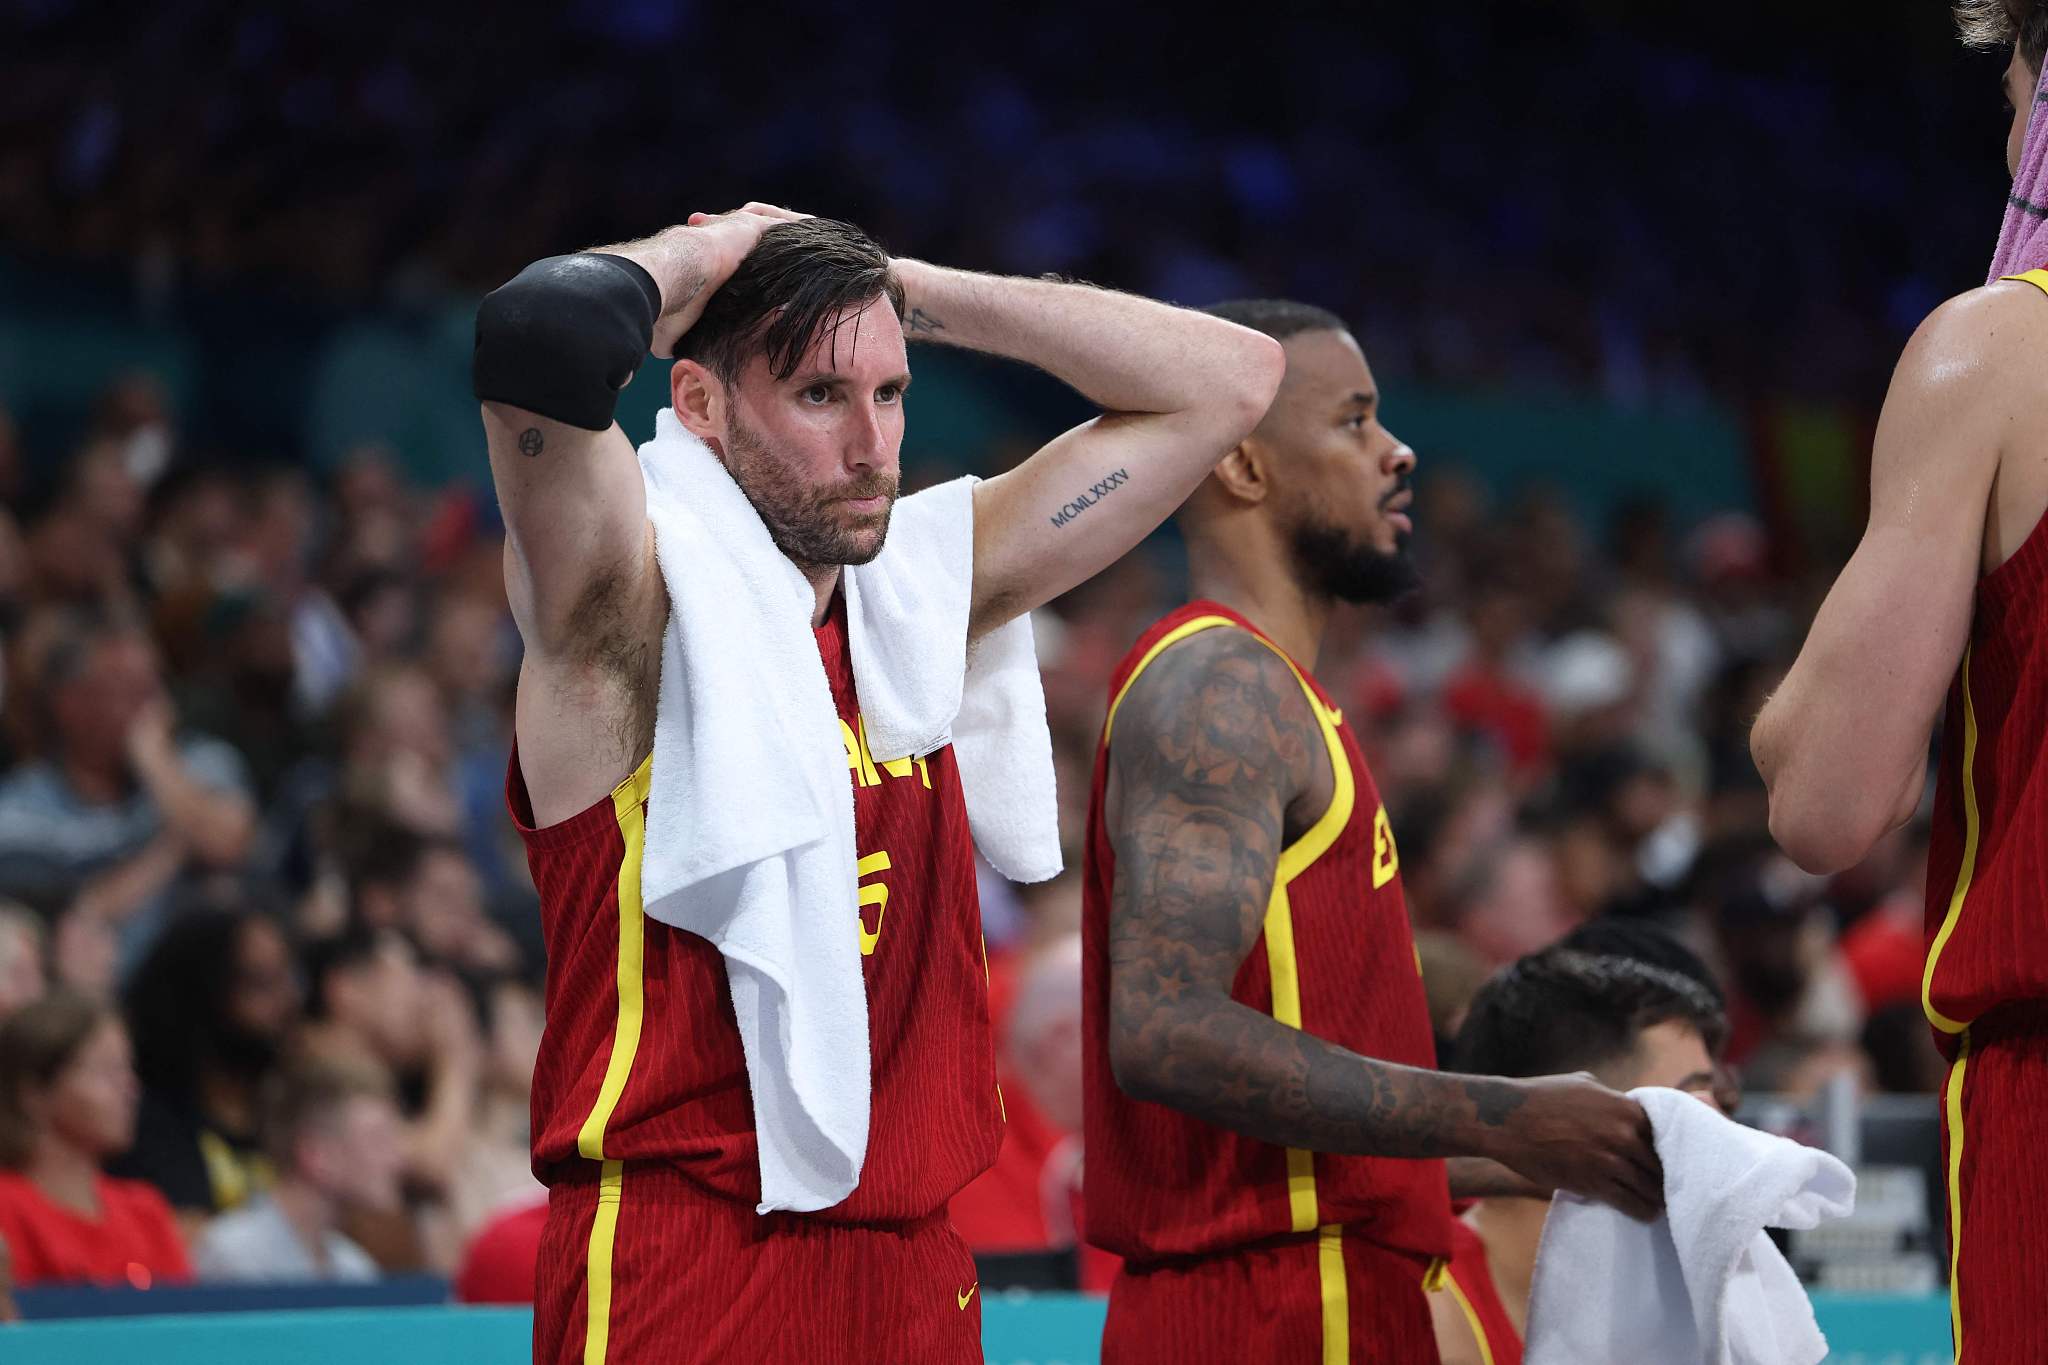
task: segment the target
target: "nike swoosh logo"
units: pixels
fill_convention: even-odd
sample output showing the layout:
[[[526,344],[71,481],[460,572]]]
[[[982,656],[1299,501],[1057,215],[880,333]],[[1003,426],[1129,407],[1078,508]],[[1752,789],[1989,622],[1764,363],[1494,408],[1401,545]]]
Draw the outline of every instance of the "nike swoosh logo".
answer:
[[[978,1288],[978,1281],[965,1291],[956,1293],[958,1308],[963,1312],[975,1294]]]

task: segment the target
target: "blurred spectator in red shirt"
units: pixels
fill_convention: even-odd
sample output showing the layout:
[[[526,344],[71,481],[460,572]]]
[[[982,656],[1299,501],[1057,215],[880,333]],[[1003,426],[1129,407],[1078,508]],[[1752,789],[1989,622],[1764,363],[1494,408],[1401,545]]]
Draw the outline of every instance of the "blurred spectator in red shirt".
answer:
[[[106,1005],[58,992],[24,1008],[0,1026],[0,1235],[12,1253],[15,1284],[86,1282],[147,1288],[159,1281],[189,1281],[190,1265],[170,1207],[151,1185],[105,1176],[100,1163],[125,1149],[133,1139],[139,1091],[126,1030]]]
[[[538,1249],[547,1213],[545,1193],[502,1210],[481,1227],[465,1251],[452,1284],[456,1301],[471,1304],[531,1304],[535,1297],[535,1278]]]

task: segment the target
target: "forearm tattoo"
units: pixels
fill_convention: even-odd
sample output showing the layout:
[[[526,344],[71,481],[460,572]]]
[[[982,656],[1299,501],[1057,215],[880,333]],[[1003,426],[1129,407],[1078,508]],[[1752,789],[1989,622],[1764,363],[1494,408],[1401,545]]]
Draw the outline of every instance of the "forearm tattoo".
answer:
[[[922,308],[912,307],[903,320],[903,329],[907,335],[926,335],[946,330],[944,323]]]
[[[1275,1144],[1325,1151],[1420,1157],[1469,1152],[1480,1129],[1502,1127],[1524,1098],[1519,1088],[1488,1078],[1454,1076],[1362,1057],[1229,998],[1232,981],[1259,938],[1286,833],[1288,804],[1317,781],[1327,754],[1319,727],[1290,669],[1275,653],[1242,631],[1216,629],[1170,650],[1147,669],[1118,709],[1113,737],[1110,823],[1118,862],[1109,933],[1111,1050],[1120,1080],[1133,1095]]]
[[[1076,497],[1073,501],[1065,503],[1051,516],[1050,521],[1055,528],[1062,529],[1082,513],[1125,484],[1128,480],[1127,469],[1120,468]]]

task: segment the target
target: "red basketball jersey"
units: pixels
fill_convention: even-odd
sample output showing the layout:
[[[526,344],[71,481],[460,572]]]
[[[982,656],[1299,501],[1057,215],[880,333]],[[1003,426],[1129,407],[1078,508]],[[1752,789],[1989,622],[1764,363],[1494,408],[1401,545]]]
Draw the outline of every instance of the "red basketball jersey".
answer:
[[[723,960],[705,939],[645,917],[639,900],[639,870],[651,757],[611,797],[560,823],[537,830],[515,751],[507,791],[540,898],[547,954],[546,1020],[532,1092],[533,1162],[544,1183],[567,1162],[658,1159],[670,1162],[710,1194],[751,1205],[761,1197],[751,1098]],[[888,1223],[930,1216],[995,1159],[1001,1131],[973,850],[957,766],[950,745],[920,759],[880,760],[869,751],[854,686],[843,607],[838,598],[815,635],[839,714],[854,801],[859,880],[858,923],[869,1012],[872,1105],[864,1168],[855,1192],[819,1217],[841,1222]]]
[[[1453,1253],[1438,1292],[1450,1293],[1458,1304],[1480,1348],[1482,1361],[1489,1365],[1522,1365],[1524,1343],[1498,1292],[1487,1258],[1485,1244],[1476,1231],[1461,1220],[1452,1220]]]
[[[1116,872],[1114,851],[1104,820],[1104,798],[1117,704],[1140,672],[1165,650],[1203,629],[1243,628],[1286,657],[1244,617],[1212,602],[1197,601],[1168,614],[1141,637],[1111,679],[1111,707],[1095,765],[1084,878],[1084,1009],[1088,1239],[1135,1261],[1216,1252],[1279,1236],[1336,1225],[1383,1246],[1434,1258],[1449,1255],[1451,1219],[1442,1162],[1342,1156],[1282,1148],[1233,1133],[1171,1109],[1130,1099],[1115,1083],[1108,1056],[1108,926]],[[1309,831],[1282,853],[1261,936],[1232,982],[1233,999],[1365,1056],[1426,1068],[1436,1064],[1429,1018],[1387,817],[1354,737],[1320,686],[1289,659],[1321,727],[1336,777],[1331,805]]]
[[[2035,781],[2048,732],[2048,559],[2048,518],[2042,520],[2012,556],[1978,581],[1967,652],[1948,694],[1930,842],[1925,927],[1928,947],[1922,986],[1923,1008],[1951,1057],[1955,1038],[1974,1020],[2001,1004],[2048,1000],[2048,947],[2044,947],[2041,912],[2048,894],[2048,785]],[[2017,277],[2048,291],[2048,270]]]

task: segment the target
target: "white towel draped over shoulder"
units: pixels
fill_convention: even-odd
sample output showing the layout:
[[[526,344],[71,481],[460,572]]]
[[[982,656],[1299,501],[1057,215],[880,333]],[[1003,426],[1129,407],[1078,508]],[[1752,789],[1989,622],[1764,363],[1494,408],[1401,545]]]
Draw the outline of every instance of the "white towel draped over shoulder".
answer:
[[[859,950],[853,799],[839,723],[810,624],[816,597],[718,459],[665,408],[639,457],[670,613],[664,633],[640,891],[647,916],[707,938],[724,956],[752,1094],[762,1182],[760,1212],[817,1210],[841,1202],[857,1185],[866,1148],[871,1088],[866,1001]],[[921,755],[954,743],[972,831],[990,865],[1015,880],[1044,880],[1060,870],[1051,748],[1028,616],[966,647],[973,560],[973,479],[962,479],[898,501],[883,553],[844,574],[849,650],[870,746],[879,760]]]
[[[1649,1115],[1664,1174],[1666,1213],[1647,1225],[1600,1204],[1561,1193],[1554,1199],[1539,1245],[1528,1318],[1526,1365],[1817,1365],[1828,1352],[1805,1291],[1763,1228],[1805,1229],[1852,1211],[1855,1179],[1843,1163],[1828,1153],[1737,1124],[1692,1096],[1671,1089],[1645,1088],[1630,1092]]]

